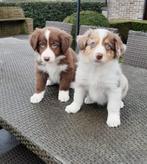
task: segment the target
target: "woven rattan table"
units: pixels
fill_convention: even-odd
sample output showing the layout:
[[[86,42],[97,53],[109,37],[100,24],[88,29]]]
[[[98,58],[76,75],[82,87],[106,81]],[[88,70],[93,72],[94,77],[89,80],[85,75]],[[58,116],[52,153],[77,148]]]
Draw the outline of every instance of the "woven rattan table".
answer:
[[[33,93],[34,89],[34,57],[33,52],[29,45],[28,41],[11,38],[0,39],[0,125],[12,133],[24,144],[47,163],[54,161],[55,163],[74,164],[147,164],[147,70],[127,65],[123,65],[124,72],[128,78],[130,86],[128,94],[124,101],[125,106],[121,111],[121,119],[122,125],[118,128],[107,128],[106,121],[107,112],[106,107],[94,105],[83,105],[82,110],[76,114],[67,114],[64,110],[65,106],[70,103],[60,103],[57,99],[57,86],[48,87],[44,100],[41,103],[32,105],[28,100]]]

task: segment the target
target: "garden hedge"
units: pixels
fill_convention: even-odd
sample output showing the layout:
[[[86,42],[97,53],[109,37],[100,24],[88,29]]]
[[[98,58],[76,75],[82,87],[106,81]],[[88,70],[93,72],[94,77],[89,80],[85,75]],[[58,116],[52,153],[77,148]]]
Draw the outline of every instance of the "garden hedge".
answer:
[[[87,25],[94,26],[105,27],[109,27],[109,22],[107,18],[100,13],[96,12],[97,11],[84,10],[80,12],[80,25]],[[64,20],[65,23],[69,23],[75,25],[76,25],[76,13],[74,13],[71,15],[66,17]],[[76,26],[73,26],[72,32],[73,38],[73,47],[75,47],[76,43],[75,39],[76,37]]]
[[[109,22],[111,27],[116,28],[117,28],[120,35],[123,41],[126,43],[128,36],[128,34],[129,30],[138,31],[142,31],[147,32],[147,21],[143,20],[112,20]]]
[[[0,3],[0,6],[21,6],[24,11],[26,17],[28,17],[33,18],[34,22],[34,27],[41,27],[45,26],[45,22],[46,20],[51,21],[49,20],[56,21],[63,21],[66,16],[70,15],[75,12],[76,12],[76,6],[77,6],[76,2],[26,2],[28,3],[22,2],[24,3]],[[101,13],[101,8],[105,6],[105,4],[104,3],[96,2],[81,2],[81,10],[89,10],[96,11]]]
[[[109,22],[107,18],[103,15],[102,14],[95,11],[85,10],[87,11],[81,11],[80,14],[80,24],[83,25],[99,26],[102,27],[109,27]],[[64,22],[72,24],[76,24],[76,13],[71,14],[73,15],[67,16],[64,20]]]

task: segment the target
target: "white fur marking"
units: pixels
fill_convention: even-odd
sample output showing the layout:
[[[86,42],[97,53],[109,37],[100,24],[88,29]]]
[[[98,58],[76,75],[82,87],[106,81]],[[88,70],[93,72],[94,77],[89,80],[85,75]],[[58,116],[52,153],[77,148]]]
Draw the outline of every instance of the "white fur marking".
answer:
[[[99,37],[101,40],[102,42],[102,39],[106,37],[108,33],[108,30],[104,29],[97,29],[97,30]]]
[[[95,101],[91,100],[89,96],[87,96],[84,101],[85,104],[93,104],[94,102]]]
[[[45,91],[43,91],[39,93],[34,93],[32,97],[31,95],[30,102],[33,103],[38,103],[43,99]]]
[[[59,89],[58,100],[62,101],[60,102],[65,102],[69,100],[69,91],[67,90],[68,91],[60,90]]]
[[[50,31],[47,29],[45,32],[45,37],[47,41],[47,45],[48,45],[46,49],[45,49],[41,55],[41,60],[45,62],[44,59],[45,58],[50,58],[49,62],[54,62],[55,60],[55,55],[51,48],[49,47],[49,43]]]
[[[73,102],[74,103],[69,104],[71,105],[66,106],[65,111],[68,113],[77,113],[80,109],[79,105]]]
[[[46,86],[50,86],[54,84],[53,83],[49,78],[46,83]]]
[[[50,31],[47,29],[45,32],[45,37],[48,43],[49,40],[50,32]]]
[[[42,55],[41,53],[41,60],[45,62],[44,59],[44,58],[48,58],[46,57],[50,58],[49,62],[54,62],[55,60],[55,55],[53,51],[48,47],[44,50],[46,51],[43,51]]]
[[[117,127],[121,124],[120,120],[120,116],[116,114],[111,114],[110,116],[109,114],[107,121],[107,125],[110,127]]]
[[[121,100],[120,108],[123,108],[124,106],[124,102],[122,101]]]
[[[100,39],[99,43],[100,44],[96,47],[95,52],[93,56],[94,60],[98,60],[96,58],[97,53],[105,54],[106,52],[106,50],[102,43],[103,43],[103,39],[107,36],[108,32],[107,30],[103,29],[97,29],[97,32]]]
[[[59,56],[61,57],[56,58],[55,62],[51,63],[46,63],[43,65],[38,65],[39,70],[40,70],[49,74],[49,80],[52,81],[50,82],[55,84],[59,83],[60,79],[60,74],[62,71],[66,71],[66,70],[68,66],[65,64],[59,65],[58,62],[63,58],[65,57],[63,56]]]

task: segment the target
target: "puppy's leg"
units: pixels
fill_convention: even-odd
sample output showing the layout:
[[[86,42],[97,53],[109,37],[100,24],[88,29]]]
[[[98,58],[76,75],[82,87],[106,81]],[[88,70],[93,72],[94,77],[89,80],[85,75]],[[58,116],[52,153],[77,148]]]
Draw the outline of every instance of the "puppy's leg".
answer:
[[[62,101],[60,102],[65,102],[69,100],[70,96],[69,98],[69,91],[70,85],[72,81],[74,74],[73,70],[71,69],[69,69],[65,72],[61,72],[60,78],[59,91],[58,96],[58,100]]]
[[[72,103],[65,108],[65,111],[68,113],[75,113],[79,111],[83,103],[86,92],[84,88],[79,86],[80,87],[76,87],[74,93],[74,99]]]
[[[127,94],[129,86],[127,78],[122,74],[121,78],[121,82],[122,94],[122,100]]]
[[[126,77],[122,74],[121,79],[121,91],[122,89],[121,94],[121,99],[122,99],[127,95],[128,89],[128,81]],[[122,100],[121,103],[120,108],[123,108],[124,107],[124,103]]]
[[[36,80],[35,89],[35,93],[34,93],[32,97],[31,95],[30,102],[33,103],[38,103],[42,100],[44,96],[46,83],[48,76],[49,75],[41,71],[36,68]]]
[[[91,99],[89,96],[89,95],[85,98],[84,103],[87,104],[91,104],[95,102],[92,100]]]
[[[108,95],[108,100],[107,109],[108,111],[107,124],[109,127],[115,127],[119,126],[121,122],[120,121],[120,114],[121,98],[121,90],[119,89],[118,89],[111,91]]]

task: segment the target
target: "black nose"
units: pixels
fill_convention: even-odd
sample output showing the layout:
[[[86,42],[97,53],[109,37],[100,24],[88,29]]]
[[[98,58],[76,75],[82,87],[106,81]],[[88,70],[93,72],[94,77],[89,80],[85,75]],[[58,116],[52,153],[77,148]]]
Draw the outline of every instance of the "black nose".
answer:
[[[96,59],[98,60],[102,59],[103,55],[104,54],[98,53],[97,52]]]
[[[50,59],[49,57],[44,57],[44,61],[48,62]]]

